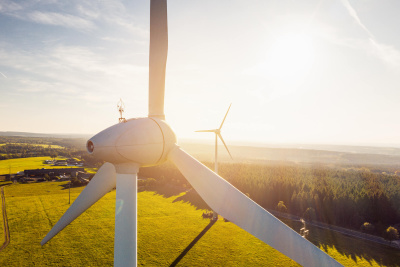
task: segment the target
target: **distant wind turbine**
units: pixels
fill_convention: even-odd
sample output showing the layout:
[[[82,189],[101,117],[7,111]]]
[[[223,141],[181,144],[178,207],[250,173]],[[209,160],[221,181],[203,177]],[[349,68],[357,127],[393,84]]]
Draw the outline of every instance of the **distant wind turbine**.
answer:
[[[218,137],[220,138],[224,145],[231,158],[232,159],[233,159],[230,153],[228,148],[223,139],[221,133],[221,129],[223,125],[229,111],[231,106],[231,103],[222,122],[219,128],[218,129],[206,130],[199,130],[195,132],[211,132],[215,133],[215,173],[218,174],[218,158],[217,160],[218,154]]]
[[[199,130],[195,132],[211,132],[215,133],[215,173],[218,174],[218,137],[220,138],[224,145],[232,160],[232,157],[227,146],[224,141],[221,134],[221,129],[223,125],[231,106],[231,103],[222,122],[219,128],[218,129],[206,130]],[[213,220],[217,220],[218,218],[218,213],[214,211],[213,212]]]

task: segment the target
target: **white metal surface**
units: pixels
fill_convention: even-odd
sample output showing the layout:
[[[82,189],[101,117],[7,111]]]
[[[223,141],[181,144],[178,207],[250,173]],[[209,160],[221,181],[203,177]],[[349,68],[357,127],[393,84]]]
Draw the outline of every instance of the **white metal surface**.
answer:
[[[115,228],[114,251],[114,266],[120,267],[133,266],[137,266],[137,198],[137,172],[139,168],[137,165],[136,173],[130,174],[117,174],[116,204],[115,215]]]
[[[88,140],[88,151],[97,158],[116,164],[133,162],[137,163],[141,166],[149,166],[162,163],[166,160],[166,155],[176,142],[176,137],[170,126],[163,120],[156,118],[137,118],[130,119],[125,122],[116,124],[100,132]]]
[[[105,163],[97,172],[90,182],[56,224],[40,243],[43,245],[46,243],[69,224],[97,201],[116,186],[116,174],[115,167],[109,163]]]
[[[161,119],[165,119],[164,110],[164,101],[165,81],[166,63],[167,59],[168,43],[167,11],[167,0],[152,0],[150,3],[150,45],[149,68],[149,117],[156,117]]]
[[[185,177],[208,205],[214,210],[235,224],[295,261],[303,266],[341,266],[339,263],[297,233],[238,190],[228,182],[216,174],[178,147],[177,147],[170,152],[168,157],[178,168]]]

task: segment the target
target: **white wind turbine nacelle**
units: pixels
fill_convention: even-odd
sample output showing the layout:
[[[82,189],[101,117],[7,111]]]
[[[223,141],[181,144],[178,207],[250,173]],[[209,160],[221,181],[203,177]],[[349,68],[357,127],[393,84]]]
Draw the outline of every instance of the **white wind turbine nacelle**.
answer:
[[[115,164],[125,164],[133,162],[137,164],[141,167],[151,166],[165,162],[168,152],[173,148],[177,141],[175,134],[169,125],[163,120],[156,118],[136,118],[127,120],[126,122],[117,124],[108,128],[97,134],[87,141],[87,148],[88,152],[97,158]]]
[[[137,266],[137,242],[136,238],[137,230],[137,175],[139,167],[157,165],[162,163],[167,159],[172,161],[208,205],[222,216],[303,266],[341,266],[339,263],[294,231],[250,199],[229,183],[185,152],[176,143],[176,137],[172,129],[164,120],[164,88],[168,38],[167,29],[167,9],[166,0],[150,0],[150,49],[149,72],[149,118],[142,118],[130,119],[110,127],[97,134],[87,142],[87,151],[97,158],[107,161],[97,172],[90,182],[41,242],[41,246],[46,243],[104,195],[116,187],[115,233],[114,244],[114,266]],[[220,135],[220,131],[223,121],[219,129],[213,130],[221,139],[226,147],[225,143]]]

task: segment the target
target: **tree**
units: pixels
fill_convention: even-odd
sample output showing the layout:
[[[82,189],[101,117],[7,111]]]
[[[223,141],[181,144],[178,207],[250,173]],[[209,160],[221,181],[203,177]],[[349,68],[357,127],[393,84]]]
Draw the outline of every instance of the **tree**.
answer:
[[[71,177],[71,181],[69,182],[73,185],[71,186],[80,186],[81,184],[80,180],[76,177]]]
[[[372,234],[374,232],[375,228],[376,227],[372,224],[368,222],[364,222],[364,223],[360,228],[361,231],[367,233]]]
[[[146,181],[146,185],[149,187],[154,187],[156,184],[156,180],[153,178],[148,178]]]
[[[286,213],[287,212],[287,208],[284,203],[283,201],[279,201],[279,202],[276,207],[276,209],[280,212]]]
[[[389,227],[388,227],[384,233],[384,238],[391,242],[394,240],[400,239],[399,238],[399,234],[397,229],[391,226]]]
[[[364,220],[366,219],[364,218],[357,213],[352,217],[351,222],[352,226],[357,229],[362,225]]]
[[[58,155],[56,152],[52,152],[50,155],[50,156],[54,161],[55,159]]]
[[[304,219],[308,221],[312,221],[316,219],[316,213],[314,208],[310,207],[308,207],[306,211],[305,211],[303,215]]]
[[[50,181],[51,179],[49,175],[49,174],[46,173],[43,178],[47,181]]]

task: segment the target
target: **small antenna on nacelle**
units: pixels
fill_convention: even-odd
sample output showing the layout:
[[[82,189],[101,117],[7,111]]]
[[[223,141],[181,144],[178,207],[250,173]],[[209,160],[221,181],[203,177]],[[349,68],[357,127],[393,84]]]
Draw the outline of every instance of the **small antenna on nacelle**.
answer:
[[[126,122],[126,120],[123,116],[123,114],[125,106],[121,98],[117,105],[119,113],[120,113],[119,123],[124,122]]]

